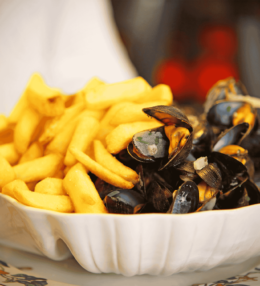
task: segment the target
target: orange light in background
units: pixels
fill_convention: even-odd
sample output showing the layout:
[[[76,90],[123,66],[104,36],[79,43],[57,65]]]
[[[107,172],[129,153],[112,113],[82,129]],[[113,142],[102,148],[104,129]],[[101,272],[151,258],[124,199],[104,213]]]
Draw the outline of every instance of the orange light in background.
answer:
[[[170,59],[160,64],[157,70],[156,71],[155,78],[156,84],[162,83],[170,86],[171,89],[175,100],[182,100],[184,99],[184,95],[186,91],[187,77],[187,73],[185,65],[185,63],[179,60]]]
[[[203,102],[209,89],[220,79],[224,79],[231,76],[238,78],[238,72],[235,64],[231,62],[224,61],[215,59],[214,58],[206,57],[208,58],[201,59],[198,63],[197,67],[195,68],[194,75],[196,76],[197,88],[196,86],[197,99]]]

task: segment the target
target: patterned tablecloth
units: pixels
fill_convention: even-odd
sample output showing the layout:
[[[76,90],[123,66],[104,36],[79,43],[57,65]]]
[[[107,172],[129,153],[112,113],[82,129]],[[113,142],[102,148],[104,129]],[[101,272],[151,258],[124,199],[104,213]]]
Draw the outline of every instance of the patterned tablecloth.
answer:
[[[23,286],[21,285],[30,286],[46,286],[44,285],[53,286],[62,286],[77,285],[75,284],[69,284],[61,282],[55,281],[43,277],[35,276],[28,273],[34,268],[30,267],[26,267],[16,268],[0,258],[0,286]],[[251,270],[236,276],[221,280],[208,283],[194,284],[190,286],[248,286],[253,286],[260,285],[260,264],[259,266],[251,269]],[[82,285],[95,285],[86,279]],[[139,285],[144,285],[143,283]]]

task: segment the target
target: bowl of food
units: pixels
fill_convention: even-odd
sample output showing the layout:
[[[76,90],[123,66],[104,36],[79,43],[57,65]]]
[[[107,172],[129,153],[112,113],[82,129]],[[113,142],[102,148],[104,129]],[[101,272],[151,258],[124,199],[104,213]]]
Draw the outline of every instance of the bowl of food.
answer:
[[[181,272],[205,271],[215,267],[239,263],[260,255],[259,234],[256,230],[256,219],[260,210],[260,194],[254,179],[258,169],[258,151],[255,147],[258,137],[258,119],[255,107],[255,99],[248,97],[243,85],[231,78],[219,82],[209,91],[203,114],[193,120],[172,102],[172,95],[168,86],[160,85],[152,88],[141,77],[114,84],[106,84],[95,77],[81,90],[70,96],[64,95],[59,89],[48,87],[39,74],[34,74],[19,101],[8,118],[2,115],[0,125],[0,216],[1,224],[0,243],[9,246],[45,256],[55,260],[63,260],[72,254],[82,267],[93,273],[116,273],[128,276],[145,274],[158,275],[169,275]]]

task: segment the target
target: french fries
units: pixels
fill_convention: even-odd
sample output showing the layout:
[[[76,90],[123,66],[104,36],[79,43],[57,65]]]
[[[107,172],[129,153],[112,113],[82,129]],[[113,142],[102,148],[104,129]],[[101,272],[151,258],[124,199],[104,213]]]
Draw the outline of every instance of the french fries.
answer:
[[[145,93],[151,90],[150,86],[141,76],[136,78],[125,81],[113,84],[100,85],[94,90],[89,91],[86,95],[86,101],[88,108],[93,109],[105,109],[116,103],[126,101],[136,101],[143,97],[144,97]]]
[[[137,183],[139,179],[138,175],[135,171],[128,167],[124,165],[120,162],[108,152],[100,141],[96,140],[94,142],[94,148],[95,158],[97,162],[98,163],[112,172],[120,176],[126,180],[131,182],[135,185]]]
[[[63,181],[62,179],[54,178],[45,178],[37,184],[36,183],[35,189],[34,191],[38,193],[56,195],[67,195],[63,187]]]
[[[57,154],[50,154],[43,157],[35,159],[31,161],[20,164],[13,167],[13,170],[17,179],[21,179],[25,182],[32,182],[42,180],[47,177],[50,177],[55,174],[62,164],[63,158],[61,155]]]
[[[121,177],[105,168],[104,167],[93,160],[88,156],[81,151],[74,148],[70,150],[72,153],[78,161],[84,165],[87,169],[98,177],[110,184],[125,189],[132,189],[134,186],[131,182],[127,181]]]
[[[59,116],[63,114],[65,110],[65,102],[63,98],[62,94],[59,89],[51,88],[47,86],[42,78],[39,74],[35,73],[31,78],[29,82],[25,91],[29,105],[41,114],[41,115],[49,117]]]
[[[13,191],[14,197],[21,203],[25,205],[30,206],[37,208],[55,211],[58,212],[66,213],[70,213],[74,211],[74,207],[69,196],[61,195],[54,195],[38,193],[23,189],[18,188],[14,188]]]
[[[107,213],[106,207],[105,207],[103,202],[100,197],[93,183],[87,173],[85,168],[79,163],[70,169],[65,178],[63,182],[64,187],[71,199],[77,213]]]
[[[163,124],[157,121],[153,121],[149,122],[139,122],[124,124],[122,124],[118,126],[109,133],[106,138],[107,149],[110,153],[115,154],[117,154],[124,149],[126,149],[128,145],[131,141],[134,134],[144,130],[146,130],[158,127],[163,125]]]
[[[67,166],[72,166],[76,164],[76,160],[71,151],[72,148],[77,148],[77,149],[82,151],[86,151],[90,144],[96,136],[99,127],[99,123],[95,118],[87,116],[82,116],[84,117],[81,117],[74,133],[67,151],[66,156],[64,160],[64,164]]]
[[[4,157],[0,156],[0,189],[7,184],[11,182],[15,179],[16,176],[14,170],[9,163]]]
[[[29,107],[24,110],[24,111],[14,130],[14,143],[17,151],[21,154],[25,153],[31,141],[33,134],[37,127],[40,122],[42,116],[33,109]]]
[[[63,213],[107,213],[107,210],[91,178],[90,172],[105,182],[119,188],[126,189],[132,189],[139,181],[139,176],[135,171],[118,161],[114,155],[126,148],[135,133],[145,130],[158,127],[163,124],[148,117],[141,109],[158,105],[168,105],[172,103],[172,95],[169,88],[164,85],[159,85],[153,88],[141,77],[113,84],[108,84],[95,77],[89,80],[82,89],[70,96],[64,94],[58,89],[47,86],[40,74],[34,74],[30,79],[21,97],[9,116],[0,115],[0,192],[13,198],[24,205]]]

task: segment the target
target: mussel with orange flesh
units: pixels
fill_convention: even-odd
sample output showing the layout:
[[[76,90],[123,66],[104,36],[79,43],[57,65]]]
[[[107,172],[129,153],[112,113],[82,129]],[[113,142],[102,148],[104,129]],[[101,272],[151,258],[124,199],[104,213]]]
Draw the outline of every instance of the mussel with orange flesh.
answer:
[[[240,123],[245,122],[249,124],[249,133],[254,127],[255,129],[258,122],[257,117],[257,113],[255,109],[248,103],[243,102],[239,101],[219,101],[211,107],[207,114],[207,120],[211,125],[216,126],[224,130]]]
[[[241,123],[230,128],[221,133],[220,135],[215,141],[213,145],[212,151],[218,151],[222,149],[224,147],[230,145],[239,145],[248,134],[249,128],[249,124],[245,122],[243,123]]]
[[[206,96],[206,100],[204,105],[205,109],[204,108],[205,112],[209,112],[207,111],[218,101],[227,99],[228,93],[230,93],[238,95],[248,95],[248,91],[244,85],[241,81],[237,81],[232,77],[230,77],[223,80],[219,80],[208,92]]]
[[[211,126],[210,125],[206,120],[203,120],[195,127],[193,133],[193,137],[191,153],[195,158],[199,158],[199,157],[208,155],[210,153],[211,149],[212,143],[214,140],[215,136]]]
[[[164,129],[165,133],[168,138],[169,142],[169,146],[168,155],[162,159],[161,164],[160,170],[171,166],[175,166],[179,164],[189,155],[192,145],[192,135],[193,129],[188,119],[179,109],[172,106],[156,106],[149,108],[144,108],[143,111],[148,115],[158,120],[164,124]]]
[[[249,152],[240,146],[236,145],[229,145],[220,149],[219,152],[230,156],[239,161],[244,165],[245,165],[250,178],[253,179],[254,177],[255,170],[253,161],[252,160],[249,156],[248,153]]]

